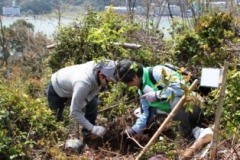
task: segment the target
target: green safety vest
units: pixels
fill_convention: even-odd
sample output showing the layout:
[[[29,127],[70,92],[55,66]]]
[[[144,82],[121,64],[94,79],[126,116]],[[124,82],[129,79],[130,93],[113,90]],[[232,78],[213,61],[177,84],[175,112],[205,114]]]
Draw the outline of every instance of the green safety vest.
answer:
[[[149,71],[150,67],[146,67],[146,69],[144,66],[143,70],[142,83],[142,89],[141,87],[140,91],[143,95],[144,93],[143,91],[146,86],[147,86],[151,87],[154,91],[158,91],[159,90],[157,86],[152,82],[149,75]],[[166,111],[165,112],[169,113],[171,112],[171,108],[169,102],[165,101],[156,101],[154,102],[148,102],[149,106],[158,108],[159,109],[162,111]],[[176,76],[180,78],[181,77],[178,73],[173,71]]]

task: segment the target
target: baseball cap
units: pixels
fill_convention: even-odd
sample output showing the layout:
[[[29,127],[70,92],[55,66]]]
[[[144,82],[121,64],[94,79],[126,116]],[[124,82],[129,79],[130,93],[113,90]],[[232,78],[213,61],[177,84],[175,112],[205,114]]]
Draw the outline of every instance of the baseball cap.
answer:
[[[115,63],[117,62],[110,60],[105,60],[103,61],[102,61],[98,63],[97,64],[94,68],[94,70],[99,70],[103,73],[102,74],[111,79],[115,82],[116,82],[116,78],[115,73],[116,69],[116,65]]]

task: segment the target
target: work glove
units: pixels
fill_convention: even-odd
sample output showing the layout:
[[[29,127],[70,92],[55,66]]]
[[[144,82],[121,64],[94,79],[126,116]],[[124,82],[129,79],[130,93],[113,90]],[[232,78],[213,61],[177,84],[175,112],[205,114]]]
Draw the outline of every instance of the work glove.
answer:
[[[140,118],[142,113],[141,112],[141,108],[140,107],[134,110],[134,115],[138,118]]]
[[[125,135],[123,134],[133,136],[137,134],[132,128],[130,128],[125,130],[120,134],[122,134]]]
[[[198,139],[202,138],[206,135],[210,135],[209,134],[213,135],[213,132],[211,128],[206,128],[202,130],[198,138]]]
[[[207,128],[203,129],[205,128],[195,127],[192,131],[193,135],[195,138],[197,140],[203,137],[208,134],[213,134],[213,132],[211,128]]]
[[[151,91],[141,96],[140,98],[145,99],[150,102],[154,102],[157,101],[158,97],[157,99],[157,92],[153,91]]]
[[[91,129],[91,133],[101,137],[106,133],[106,129],[104,127],[100,126],[93,126],[92,131]]]
[[[195,139],[198,139],[199,136],[203,129],[204,128],[201,128],[197,126],[198,127],[193,128],[192,133]]]

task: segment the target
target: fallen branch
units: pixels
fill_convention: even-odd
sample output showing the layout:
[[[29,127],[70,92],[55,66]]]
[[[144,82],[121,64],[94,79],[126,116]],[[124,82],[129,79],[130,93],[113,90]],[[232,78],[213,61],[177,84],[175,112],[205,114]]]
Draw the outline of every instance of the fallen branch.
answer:
[[[122,46],[125,48],[136,49],[142,48],[141,47],[141,45],[132,43],[123,43],[115,42],[111,44]]]
[[[47,45],[47,49],[51,49],[55,48],[56,44],[50,44],[52,45]]]
[[[126,43],[112,42],[114,43],[109,43],[111,44],[121,46],[125,48],[136,49],[142,48],[141,47],[141,45],[132,43]],[[47,49],[51,49],[55,48],[56,44],[50,44],[52,45],[47,45]]]

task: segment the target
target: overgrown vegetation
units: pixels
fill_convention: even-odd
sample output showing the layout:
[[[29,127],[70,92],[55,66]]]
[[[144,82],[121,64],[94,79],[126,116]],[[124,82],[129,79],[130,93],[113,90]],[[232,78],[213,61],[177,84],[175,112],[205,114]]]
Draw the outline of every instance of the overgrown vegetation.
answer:
[[[176,45],[173,49],[173,58],[176,57],[175,60],[183,64],[187,64],[187,67],[193,66],[196,67],[200,67],[204,65],[206,67],[220,67],[222,63],[212,63],[215,62],[220,62],[225,59],[231,61],[233,57],[226,51],[228,47],[227,41],[229,40],[233,42],[235,30],[233,18],[231,14],[223,13],[211,13],[206,16],[202,17],[198,20],[198,24],[194,31],[185,32],[185,33],[178,37],[176,41]]]
[[[11,84],[6,85],[6,81],[4,82],[2,78],[0,82],[0,87],[1,95],[0,102],[1,106],[0,111],[0,129],[0,159],[30,159],[43,156],[46,152],[57,144],[59,140],[63,138],[67,134],[67,130],[59,123],[55,122],[51,112],[46,106],[46,101],[43,99],[32,99],[29,95],[25,94],[24,90],[23,85],[19,86],[11,83]],[[39,150],[41,154],[35,156],[33,150]],[[50,154],[44,155],[46,156]]]
[[[239,130],[240,125],[239,84],[240,72],[235,68],[239,60],[236,50],[229,50],[235,43],[239,43],[239,38],[236,33],[239,28],[236,24],[233,15],[226,13],[210,13],[198,19],[196,27],[191,30],[182,30],[176,34],[176,39],[165,42],[159,34],[159,30],[146,30],[137,23],[130,23],[125,15],[119,15],[111,10],[101,13],[97,13],[92,10],[88,11],[83,20],[77,20],[70,26],[61,29],[55,40],[56,46],[52,52],[47,52],[45,46],[49,40],[41,35],[34,36],[29,30],[32,26],[22,21],[8,28],[1,27],[1,38],[9,39],[3,44],[8,44],[11,51],[18,51],[13,55],[9,55],[8,65],[3,65],[0,69],[1,76],[0,81],[0,154],[0,159],[56,159],[67,158],[69,153],[72,158],[82,158],[95,157],[100,158],[113,157],[117,158],[121,157],[132,158],[142,149],[131,139],[124,140],[119,134],[124,129],[132,125],[136,118],[132,116],[132,112],[138,105],[136,90],[131,87],[129,91],[121,84],[114,84],[110,90],[100,94],[101,102],[99,112],[98,123],[104,124],[109,131],[103,139],[96,138],[89,142],[90,151],[81,154],[68,152],[60,144],[65,141],[68,134],[77,138],[76,129],[71,126],[76,125],[67,119],[62,123],[56,123],[50,111],[44,94],[52,72],[69,65],[82,63],[94,59],[107,58],[118,60],[125,58],[130,58],[145,65],[154,65],[160,63],[171,62],[180,67],[184,67],[199,75],[202,67],[222,67],[224,61],[229,60],[230,66],[227,81],[225,101],[219,134],[220,134],[221,148],[225,149],[233,157],[240,153],[236,147],[232,153],[231,149],[239,144],[240,135]],[[184,148],[170,138],[167,130],[163,135],[165,140],[157,142],[142,159],[147,159],[151,156],[157,154],[164,154],[170,159],[179,154]],[[215,88],[209,96],[205,97],[204,108],[209,124],[213,123],[220,90]],[[137,137],[137,141],[144,146],[160,124],[153,125],[143,136]],[[123,44],[132,43],[142,45],[137,49]],[[225,141],[229,143],[229,139],[233,140],[230,145],[225,145]],[[219,153],[218,160],[225,156]],[[5,47],[1,46],[2,55]],[[23,57],[21,61],[15,56]],[[24,37],[25,33],[31,37]],[[24,27],[24,30],[19,30]]]

